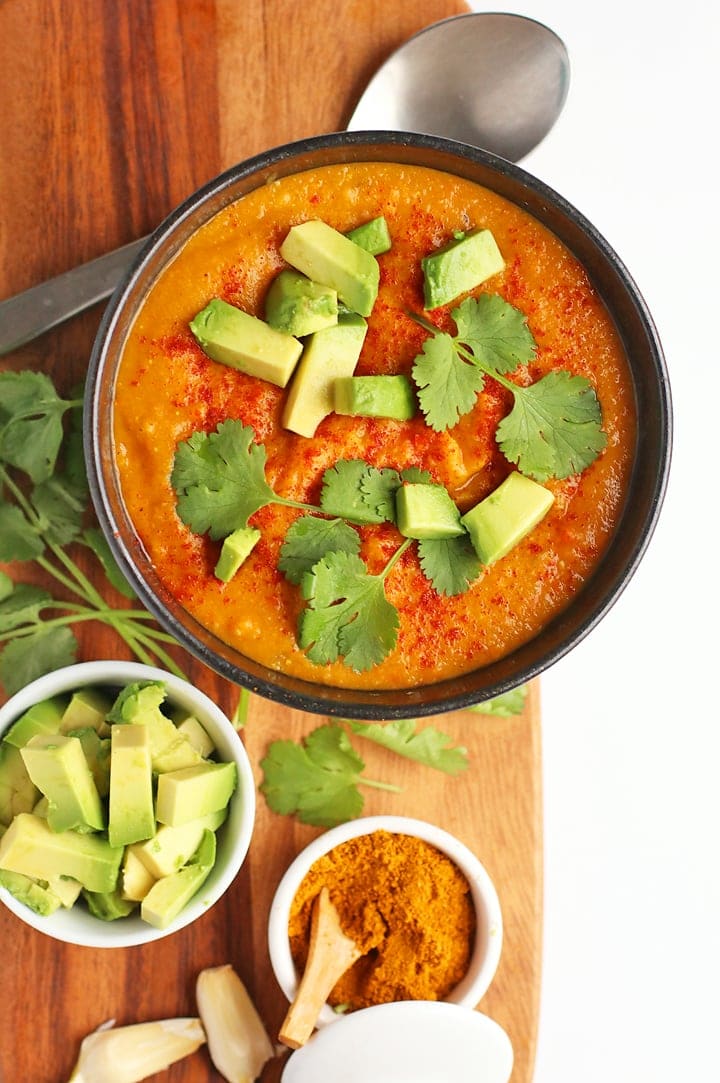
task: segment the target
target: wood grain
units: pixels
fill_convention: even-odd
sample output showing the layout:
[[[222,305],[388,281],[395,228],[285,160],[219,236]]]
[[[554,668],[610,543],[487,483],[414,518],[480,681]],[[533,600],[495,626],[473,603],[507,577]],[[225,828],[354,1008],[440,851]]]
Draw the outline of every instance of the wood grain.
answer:
[[[282,142],[343,127],[368,77],[399,43],[426,24],[467,9],[452,0],[416,0],[411,4],[356,0],[340,5],[323,0],[304,5],[284,0],[6,0],[0,4],[0,111],[4,128],[0,170],[0,296],[8,296],[149,231],[194,188],[236,161]],[[0,996],[0,1083],[60,1083],[68,1078],[81,1037],[109,1017],[122,1023],[194,1012],[194,980],[201,967],[232,961],[249,988],[274,1035],[287,1007],[270,971],[265,934],[268,906],[276,884],[291,858],[316,832],[271,814],[260,797],[255,835],[245,868],[220,903],[191,928],[148,947],[103,952],[60,945],[32,931],[3,909],[0,915]],[[485,864],[497,885],[504,911],[505,945],[499,972],[481,1006],[509,1031],[517,1058],[512,1083],[530,1083],[535,1048],[541,949],[541,835],[539,693],[535,684],[525,714],[508,722],[462,713],[444,718],[441,726],[469,748],[472,769],[459,779],[448,779],[363,743],[368,773],[405,786],[400,796],[368,790],[366,811],[416,815],[437,822],[467,842]],[[4,359],[4,367],[44,369],[65,392],[82,376],[100,314],[98,308]],[[253,697],[245,740],[256,776],[269,740],[306,734],[322,720]],[[106,629],[86,626],[79,635],[81,659],[128,656]],[[176,1083],[219,1080],[204,1050],[161,1076]],[[192,677],[228,712],[236,705],[237,689],[192,661]],[[266,1069],[264,1083],[280,1079],[280,1062]]]

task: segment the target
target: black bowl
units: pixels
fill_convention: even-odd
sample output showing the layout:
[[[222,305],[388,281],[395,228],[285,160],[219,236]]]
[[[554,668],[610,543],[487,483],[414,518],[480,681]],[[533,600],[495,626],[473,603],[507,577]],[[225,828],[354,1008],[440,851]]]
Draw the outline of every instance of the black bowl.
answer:
[[[670,390],[660,341],[643,299],[622,261],[589,221],[557,193],[517,166],[473,147],[435,137],[393,132],[343,132],[317,137],[278,147],[244,162],[208,183],[172,212],[151,237],[111,299],[96,338],[88,373],[85,418],[85,446],[92,496],[101,526],[116,558],[144,605],[184,647],[225,677],[257,693],[297,709],[361,719],[385,719],[422,716],[463,708],[499,695],[540,674],[578,644],[611,608],[637,568],[656,525],[669,473],[672,428]],[[622,515],[611,542],[595,572],[571,604],[531,640],[502,659],[460,677],[411,689],[360,691],[326,686],[294,678],[261,665],[225,644],[189,615],[161,584],[125,510],[114,465],[112,422],[113,388],[123,344],[150,286],[189,237],[225,206],[270,180],[324,165],[370,160],[427,166],[466,178],[494,191],[529,212],[558,237],[583,265],[615,322],[631,365],[638,422],[634,466]]]

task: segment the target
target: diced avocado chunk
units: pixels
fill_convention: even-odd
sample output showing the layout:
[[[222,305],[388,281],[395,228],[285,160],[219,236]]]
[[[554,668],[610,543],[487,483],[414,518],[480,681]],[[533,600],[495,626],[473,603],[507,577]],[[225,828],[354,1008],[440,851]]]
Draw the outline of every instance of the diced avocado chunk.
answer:
[[[88,910],[94,917],[107,921],[111,921],[128,916],[135,908],[137,904],[134,900],[125,899],[119,889],[109,892],[93,892],[83,888],[83,896],[88,906]]]
[[[292,431],[306,437],[313,436],[318,425],[334,408],[333,386],[336,379],[352,374],[359,358],[367,330],[365,319],[355,314],[341,315],[336,326],[319,331],[310,337],[291,385],[282,416],[282,424]]]
[[[17,748],[21,748],[34,736],[40,734],[57,733],[60,729],[66,702],[62,697],[53,697],[34,704],[15,721],[5,734],[4,741]]]
[[[488,565],[503,557],[529,533],[545,516],[553,503],[554,497],[548,489],[517,471],[513,471],[497,488],[462,517],[461,521],[469,533],[474,548],[482,563]]]
[[[158,779],[156,810],[156,818],[161,823],[176,826],[226,808],[237,784],[237,771],[234,762],[217,763],[204,761],[194,766],[160,775]]]
[[[444,487],[440,485],[421,483],[405,483],[396,491],[396,512],[398,529],[403,536],[418,539],[442,539],[460,536],[465,533],[457,507]]]
[[[168,875],[182,867],[197,850],[205,830],[216,831],[226,819],[228,808],[224,808],[178,826],[161,825],[152,839],[136,844],[129,849],[155,879]]]
[[[82,886],[79,881],[65,876],[57,875],[47,877],[48,889],[59,898],[61,903],[64,908],[71,908],[77,899],[82,889]]]
[[[121,875],[122,893],[123,897],[129,900],[138,902],[142,900],[154,884],[156,879],[143,863],[134,851],[134,846],[128,846],[125,851]]]
[[[215,577],[226,583],[233,577],[249,555],[261,537],[261,532],[255,528],[243,527],[237,529],[225,538],[222,545],[220,555],[214,570]]]
[[[202,758],[183,734],[179,733],[171,720],[159,709],[166,696],[165,685],[160,681],[139,681],[126,686],[117,697],[109,714],[109,720],[114,723],[140,724],[148,726],[153,771],[157,773],[179,769],[199,762]]]
[[[276,330],[263,321],[218,298],[214,298],[190,323],[190,327],[200,346],[211,359],[282,387],[286,387],[302,351],[302,343],[292,336]]]
[[[290,265],[303,273],[310,279],[335,289],[339,298],[352,311],[364,316],[370,315],[377,296],[379,283],[379,266],[374,256],[323,221],[311,220],[292,227],[280,248],[281,255]]]
[[[426,257],[421,262],[424,275],[424,301],[426,309],[430,310],[449,303],[465,292],[471,290],[502,270],[505,264],[492,232],[486,229],[468,231],[461,239],[453,240],[450,244]]]
[[[67,736],[77,737],[81,743],[85,757],[94,779],[98,792],[101,797],[107,796],[109,791],[110,773],[110,756],[111,742],[109,737],[100,737],[97,730],[89,726],[84,728],[68,731]]]
[[[19,902],[28,907],[40,916],[49,916],[62,906],[60,898],[51,890],[36,880],[23,874],[0,869],[0,885],[13,895]]]
[[[331,287],[313,281],[296,270],[286,269],[279,273],[270,285],[265,302],[265,312],[267,323],[277,331],[298,337],[302,337],[337,323],[338,311],[337,292]]]
[[[83,688],[73,694],[63,716],[60,728],[62,733],[67,733],[72,730],[91,728],[95,729],[101,736],[107,736],[109,729],[106,719],[112,704],[112,700],[110,696],[99,688]]]
[[[102,830],[105,825],[104,811],[96,785],[78,738],[60,734],[46,734],[34,736],[20,752],[29,776],[37,787],[48,799],[47,823],[53,831],[60,832],[74,829],[85,830]]]
[[[392,246],[392,242],[387,222],[384,216],[379,216],[365,223],[346,233],[345,236],[375,256],[389,251]]]
[[[31,811],[41,794],[28,774],[19,749],[3,741],[0,744],[0,824],[9,825],[18,813]]]
[[[112,726],[112,740],[110,778],[108,828],[108,838],[112,846],[123,846],[151,838],[155,834],[156,828],[153,802],[151,753],[148,727],[140,724]]]
[[[375,375],[373,376],[351,376],[336,378],[334,385],[334,408],[337,413],[352,416],[381,417],[398,420],[408,420],[416,414],[416,400],[411,381],[405,375]]]
[[[203,758],[209,758],[215,750],[215,744],[203,725],[195,716],[183,711],[176,711],[172,716],[179,732],[183,734],[194,748],[198,751]]]
[[[0,868],[21,873],[36,879],[45,880],[55,875],[63,875],[77,880],[89,890],[103,892],[115,890],[123,849],[112,846],[103,836],[93,833],[80,833],[73,831],[53,832],[44,820],[29,813],[19,813],[0,840]]]
[[[216,841],[213,832],[205,831],[197,851],[190,863],[183,868],[157,881],[142,901],[141,906],[141,918],[158,929],[164,929],[177,917],[206,880],[215,862],[216,854]]]

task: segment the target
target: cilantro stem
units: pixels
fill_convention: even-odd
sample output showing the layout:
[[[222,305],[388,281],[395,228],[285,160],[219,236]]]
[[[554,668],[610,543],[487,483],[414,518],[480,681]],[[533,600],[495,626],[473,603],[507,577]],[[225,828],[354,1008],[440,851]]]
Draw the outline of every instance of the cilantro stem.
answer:
[[[383,570],[379,575],[378,578],[385,579],[388,575],[394,566],[403,554],[410,546],[414,539],[410,538],[406,538],[391,557]]]
[[[71,579],[67,576],[44,556],[40,556],[36,558],[36,563],[61,584],[86,602],[90,604],[91,600],[75,580]]]
[[[305,503],[295,501],[274,494],[274,499],[270,502],[280,505],[316,514],[325,517],[329,517],[329,513],[323,509],[319,507]]]
[[[236,730],[243,729],[247,722],[250,699],[250,691],[246,688],[241,686],[238,702],[231,720],[233,725]]]
[[[399,793],[403,792],[403,788],[393,784],[381,781],[368,779],[364,777],[362,777],[357,780],[361,785],[370,786],[368,787],[379,789],[390,792]]]
[[[483,374],[488,376],[495,380],[514,394],[524,389],[506,377],[495,369],[484,364],[469,350],[461,344],[459,342],[456,346],[457,352],[467,361],[475,365]]]

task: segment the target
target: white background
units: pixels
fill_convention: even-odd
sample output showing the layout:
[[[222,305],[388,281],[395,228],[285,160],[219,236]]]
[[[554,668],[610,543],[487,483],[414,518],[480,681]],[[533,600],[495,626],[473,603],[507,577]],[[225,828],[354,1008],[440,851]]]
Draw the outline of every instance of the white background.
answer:
[[[531,0],[506,9],[545,22],[566,42],[572,67],[568,101],[555,129],[522,164],[573,202],[600,230],[625,262],[651,309],[666,352],[675,409],[674,455],[669,490],[655,536],[638,572],[607,618],[578,648],[542,677],[545,836],[545,937],[539,1043],[535,1083],[670,1083],[720,1080],[720,712],[718,705],[720,566],[720,230],[718,226],[720,101],[718,8],[707,0],[689,0],[671,7],[646,0]],[[499,10],[474,0],[475,10]]]

